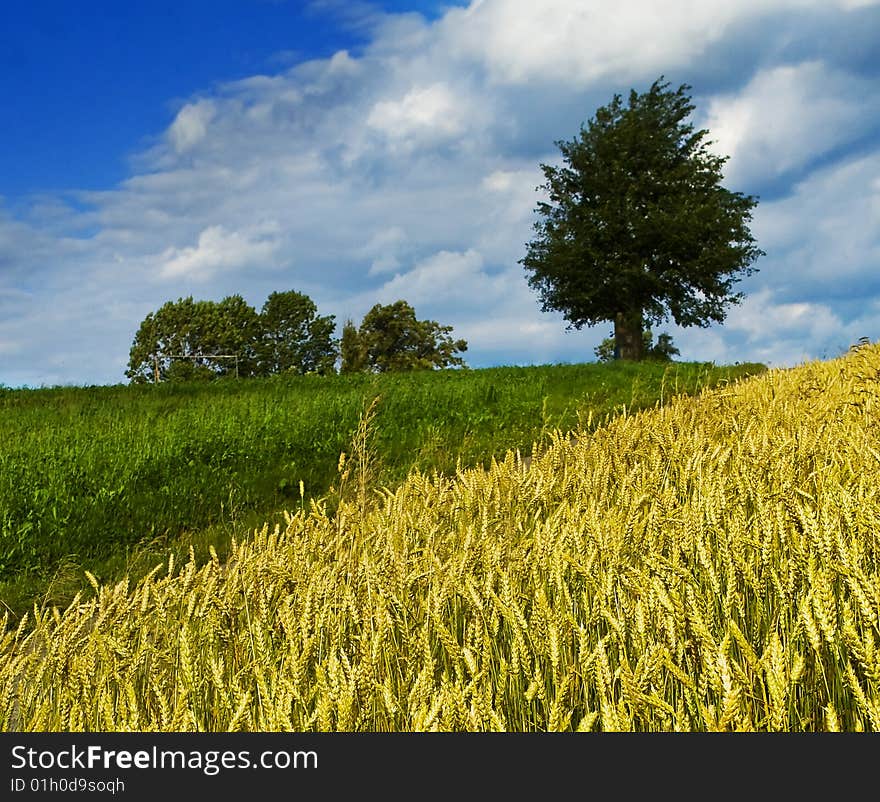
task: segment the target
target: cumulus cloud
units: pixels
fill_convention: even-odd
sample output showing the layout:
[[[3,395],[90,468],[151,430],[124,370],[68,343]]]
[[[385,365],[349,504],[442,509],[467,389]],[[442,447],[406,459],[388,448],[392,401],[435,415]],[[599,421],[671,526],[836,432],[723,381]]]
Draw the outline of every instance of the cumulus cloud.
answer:
[[[178,113],[174,121],[168,129],[168,137],[176,152],[182,153],[190,149],[201,141],[206,135],[210,123],[216,113],[216,108],[210,100],[201,100],[197,102],[185,105]]]
[[[475,318],[462,323],[456,328],[468,341],[476,343],[493,357],[486,362],[497,361],[508,364],[515,364],[521,361],[515,357],[526,341],[529,355],[534,363],[572,361],[591,361],[593,348],[584,345],[588,338],[581,336],[572,339],[579,340],[574,347],[565,348],[566,331],[557,319],[538,319],[520,314],[502,313],[490,319]],[[594,335],[592,339],[598,344],[600,338]],[[512,343],[516,344],[516,349],[511,348]]]
[[[850,298],[859,303],[871,298],[880,298],[880,278],[877,267],[880,262],[880,151],[867,156],[847,159],[818,170],[797,184],[787,197],[758,207],[753,230],[767,254],[762,272],[762,282],[784,293],[786,298],[833,299],[838,303]]]
[[[367,118],[368,125],[382,132],[390,138],[399,139],[425,135],[447,137],[460,133],[464,127],[464,117],[451,90],[444,83],[436,83],[426,87],[415,87],[398,100],[384,100],[375,104]]]
[[[166,249],[160,257],[160,274],[162,278],[169,279],[184,277],[205,280],[222,271],[263,264],[277,252],[280,243],[274,237],[278,230],[277,224],[270,224],[261,230],[247,232],[227,231],[220,225],[207,227],[199,234],[197,246],[191,247]]]
[[[735,25],[778,12],[801,13],[833,7],[850,9],[862,4],[846,0],[741,0],[735,3],[724,0],[675,0],[661,4],[648,0],[622,0],[612,3],[588,3],[554,0],[536,3],[531,0],[477,0],[464,9],[451,9],[442,24],[448,46],[456,53],[474,59],[485,66],[493,84],[562,83],[581,87],[610,76],[626,80],[691,64]]]
[[[505,193],[514,188],[516,181],[516,173],[504,170],[496,170],[482,179],[482,186],[491,192],[500,193]]]
[[[367,275],[372,276],[392,272],[400,266],[399,254],[401,249],[405,246],[407,239],[405,232],[400,226],[392,226],[379,229],[364,246],[359,250],[358,255],[370,259],[370,266]]]
[[[681,358],[711,361],[721,364],[750,361],[763,363],[774,367],[794,365],[815,359],[833,358],[843,353],[868,330],[875,330],[880,321],[880,309],[871,304],[857,319],[845,320],[834,311],[831,304],[819,302],[786,302],[783,295],[766,287],[746,296],[741,305],[735,306],[729,311],[724,326],[707,329],[658,327],[673,334],[674,340],[681,351]]]
[[[379,289],[378,296],[387,303],[399,299],[407,299],[414,303],[433,304],[454,301],[459,309],[461,305],[479,304],[480,306],[492,304],[504,291],[503,279],[489,276],[483,269],[485,261],[479,252],[470,249],[465,252],[440,251],[418,263],[408,272],[396,275]]]
[[[857,140],[878,123],[873,111],[880,103],[880,89],[875,82],[833,70],[817,60],[799,64],[778,66],[759,71],[741,91],[712,98],[708,104],[707,126],[719,152],[731,157],[725,176],[739,185],[753,185],[769,176],[777,176],[804,166],[821,157],[834,148]]]
[[[732,308],[725,325],[731,331],[744,333],[747,343],[779,344],[780,339],[785,338],[805,343],[824,339],[838,330],[841,322],[827,304],[806,302],[775,302],[773,290],[765,288],[752,294],[739,305]]]

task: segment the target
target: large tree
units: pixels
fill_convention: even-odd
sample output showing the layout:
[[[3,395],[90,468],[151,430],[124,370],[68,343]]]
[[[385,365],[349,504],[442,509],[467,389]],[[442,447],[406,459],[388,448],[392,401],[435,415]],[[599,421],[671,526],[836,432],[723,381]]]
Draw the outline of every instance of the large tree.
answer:
[[[337,357],[337,345],[332,336],[335,328],[335,316],[318,316],[316,304],[307,295],[294,291],[270,293],[263,306],[260,317],[263,332],[260,346],[261,372],[265,375],[279,373],[311,373],[326,374],[335,372],[335,364]]]
[[[756,270],[751,265],[761,254],[747,226],[757,199],[722,187],[722,167],[728,158],[711,154],[706,130],[696,130],[688,120],[694,109],[686,84],[673,92],[661,76],[645,94],[630,91],[628,107],[618,95],[598,110],[573,140],[555,142],[562,154],[563,166],[540,165],[547,182],[539,187],[550,199],[537,203],[536,237],[527,244],[527,254],[522,260],[531,287],[539,292],[543,311],[561,311],[572,329],[611,320],[614,325],[615,349],[620,358],[638,360],[644,356],[643,330],[672,316],[677,325],[705,327],[724,320],[727,306],[740,302],[743,293],[732,294],[733,283]]]
[[[451,336],[452,326],[443,326],[432,320],[417,320],[414,308],[402,299],[387,305],[376,304],[367,312],[358,330],[349,320],[343,331],[341,372],[384,372],[441,368],[464,365],[463,359],[455,354],[467,350],[467,343],[464,339],[453,340]]]

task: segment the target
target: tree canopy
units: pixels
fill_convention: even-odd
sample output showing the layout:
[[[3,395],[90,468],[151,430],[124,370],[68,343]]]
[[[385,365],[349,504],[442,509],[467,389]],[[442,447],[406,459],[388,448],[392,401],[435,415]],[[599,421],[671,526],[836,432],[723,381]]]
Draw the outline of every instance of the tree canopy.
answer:
[[[747,226],[758,199],[721,187],[724,158],[710,153],[707,130],[697,130],[687,121],[694,109],[686,83],[673,92],[662,76],[642,95],[631,89],[627,107],[619,94],[598,110],[573,140],[555,142],[562,154],[563,166],[540,165],[547,182],[537,188],[546,192],[549,200],[537,203],[536,235],[522,260],[530,286],[539,293],[543,311],[562,311],[571,329],[613,320],[616,350],[623,359],[640,359],[645,355],[644,328],[672,317],[678,326],[704,326],[724,320],[728,306],[742,301],[742,293],[732,293],[733,284],[756,269],[751,266],[761,254]]]
[[[402,299],[387,305],[376,304],[365,315],[358,329],[351,320],[344,325],[341,346],[341,372],[380,372],[442,368],[464,365],[464,360],[455,354],[467,350],[467,343],[464,339],[453,340],[451,336],[452,326],[443,326],[432,320],[417,320],[414,308]]]
[[[294,291],[274,292],[269,295],[261,310],[262,336],[260,352],[260,371],[262,375],[290,372],[327,374],[335,372],[337,348],[332,336],[335,329],[335,316],[318,316],[316,304],[306,295]]]
[[[167,302],[157,312],[148,314],[139,327],[132,344],[126,376],[134,383],[153,381],[189,381],[235,375],[241,377],[264,376],[283,372],[302,373],[334,373],[337,355],[336,344],[332,337],[335,326],[333,316],[319,317],[314,301],[299,292],[271,293],[259,314],[239,295],[231,295],[219,301],[195,301],[190,297]]]

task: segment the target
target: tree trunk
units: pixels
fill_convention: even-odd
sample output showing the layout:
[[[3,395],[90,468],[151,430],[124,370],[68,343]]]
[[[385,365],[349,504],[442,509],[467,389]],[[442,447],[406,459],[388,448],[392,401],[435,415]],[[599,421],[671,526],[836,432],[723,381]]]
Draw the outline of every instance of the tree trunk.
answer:
[[[644,357],[643,322],[641,312],[631,313],[617,312],[614,322],[615,332],[615,357],[624,360],[641,361]]]

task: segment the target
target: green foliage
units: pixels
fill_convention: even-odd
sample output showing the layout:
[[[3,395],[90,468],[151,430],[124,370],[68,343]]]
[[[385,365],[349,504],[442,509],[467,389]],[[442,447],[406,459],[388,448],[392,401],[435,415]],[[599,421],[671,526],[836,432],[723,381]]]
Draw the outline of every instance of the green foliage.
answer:
[[[671,335],[665,332],[660,334],[656,343],[653,343],[653,335],[651,329],[646,329],[642,332],[644,353],[646,359],[658,361],[672,361],[672,356],[680,354],[679,349],[674,346]],[[610,337],[603,340],[594,350],[598,361],[607,363],[615,359],[616,342],[613,331]]]
[[[656,343],[648,349],[649,357],[665,361],[671,361],[673,356],[681,354],[679,349],[673,345],[672,338],[669,334],[664,332],[659,335]]]
[[[211,353],[238,354],[238,361],[229,359],[219,360],[212,366],[210,361],[206,363],[218,377],[229,376],[250,377],[258,374],[258,364],[257,345],[263,330],[262,322],[253,308],[239,295],[230,295],[214,305],[211,316],[206,321],[207,335],[201,346]],[[210,302],[202,302],[210,310]]]
[[[217,377],[217,370],[213,369],[205,364],[199,364],[196,360],[180,359],[170,361],[164,376],[163,380],[176,383],[195,382],[201,382],[210,381]]]
[[[724,320],[727,306],[740,302],[742,294],[732,294],[733,283],[755,271],[751,264],[763,253],[756,247],[747,225],[757,199],[721,187],[722,167],[727,159],[709,153],[706,130],[697,131],[686,121],[694,109],[684,84],[674,92],[660,79],[645,93],[630,92],[628,108],[616,94],[610,104],[600,108],[575,139],[555,142],[563,156],[564,166],[541,165],[546,181],[542,188],[550,198],[537,204],[536,237],[527,244],[527,255],[520,261],[529,274],[529,285],[539,293],[543,311],[561,311],[572,328],[613,320],[620,357],[638,360],[642,355],[642,328],[645,323],[659,323],[671,316],[679,326],[704,326]]]
[[[126,375],[134,384],[152,381],[184,381],[203,380],[228,375],[251,376],[257,372],[256,345],[261,329],[258,314],[238,294],[219,301],[194,301],[192,296],[165,303],[157,312],[148,314],[135,335]]]
[[[359,338],[358,329],[350,318],[344,325],[340,345],[340,354],[341,360],[340,373],[347,374],[367,371],[367,359],[363,341]]]
[[[440,325],[434,320],[417,320],[414,309],[405,301],[399,300],[393,304],[373,306],[365,316],[358,331],[349,321],[343,335],[342,372],[364,371],[378,373],[464,366],[464,360],[455,353],[467,350],[467,343],[463,339],[453,340],[450,334],[453,327]]]
[[[403,300],[387,305],[376,304],[365,316],[359,329],[349,319],[344,326],[341,340],[334,339],[335,317],[318,315],[315,303],[307,295],[294,291],[271,293],[259,314],[236,294],[219,302],[195,301],[190,297],[165,304],[155,313],[150,313],[140,325],[132,345],[126,376],[135,384],[163,381],[183,382],[204,381],[224,376],[250,377],[283,374],[334,374],[337,360],[341,358],[341,373],[378,373],[463,366],[465,361],[456,354],[468,348],[464,339],[452,340],[452,326],[441,326],[435,321],[417,319],[413,308]]]
[[[135,334],[126,375],[134,384],[159,381],[200,381],[228,376],[251,377],[286,372],[324,374],[334,372],[337,355],[332,333],[335,327],[333,316],[318,317],[315,302],[301,293],[289,291],[270,295],[259,314],[239,295],[228,296],[219,302],[194,300],[190,297],[167,302],[155,313],[148,314]]]
[[[337,347],[332,335],[335,328],[334,316],[318,316],[316,304],[307,296],[295,291],[274,292],[268,296],[261,313],[262,335],[260,354],[261,358],[260,374],[265,375],[280,373],[293,373],[297,374],[314,373],[324,375],[335,372],[335,363],[337,359]]]

